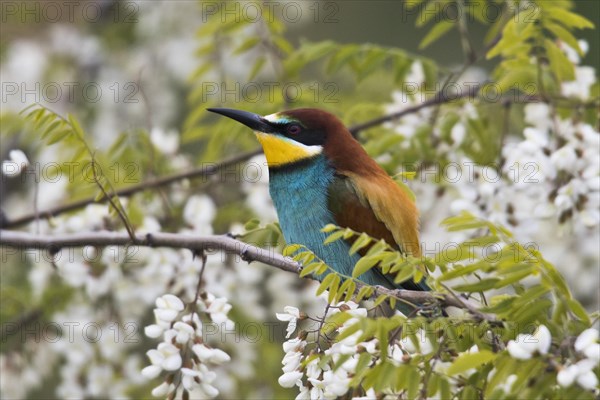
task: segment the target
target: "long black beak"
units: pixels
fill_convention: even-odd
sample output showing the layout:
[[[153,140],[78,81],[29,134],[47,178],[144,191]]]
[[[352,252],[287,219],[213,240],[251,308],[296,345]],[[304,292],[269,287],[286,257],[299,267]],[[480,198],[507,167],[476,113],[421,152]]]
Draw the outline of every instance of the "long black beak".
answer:
[[[208,111],[223,115],[239,122],[243,124],[256,131],[267,133],[274,132],[274,127],[266,119],[259,115],[245,111],[232,109],[222,108],[208,108],[207,111]]]

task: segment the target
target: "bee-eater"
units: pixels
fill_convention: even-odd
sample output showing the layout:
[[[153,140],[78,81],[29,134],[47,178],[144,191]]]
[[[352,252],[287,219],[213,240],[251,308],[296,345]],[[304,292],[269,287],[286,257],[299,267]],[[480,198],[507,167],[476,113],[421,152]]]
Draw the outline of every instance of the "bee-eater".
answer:
[[[276,209],[283,234],[287,243],[304,245],[339,273],[350,276],[360,254],[349,255],[350,243],[342,239],[326,245],[324,241],[327,235],[320,230],[326,225],[333,224],[366,233],[374,238],[383,239],[390,245],[404,253],[416,257],[421,256],[418,232],[418,211],[407,189],[401,188],[366,152],[340,120],[330,113],[317,109],[296,109],[263,116],[240,110],[217,108],[209,108],[208,110],[231,118],[253,129],[264,150],[269,170],[269,190]],[[400,287],[415,290],[430,290],[424,282],[405,281],[400,285],[393,284],[393,277],[384,275],[379,268],[373,268],[359,277],[364,283],[392,288]]]

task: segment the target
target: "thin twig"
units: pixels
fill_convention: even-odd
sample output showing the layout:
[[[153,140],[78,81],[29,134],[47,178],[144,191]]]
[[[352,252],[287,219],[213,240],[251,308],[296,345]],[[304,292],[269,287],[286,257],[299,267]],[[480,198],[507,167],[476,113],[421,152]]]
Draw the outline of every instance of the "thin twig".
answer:
[[[135,234],[133,239],[126,233],[106,231],[46,236],[6,230],[0,230],[0,245],[20,249],[39,249],[46,250],[50,254],[56,254],[63,248],[91,246],[102,247],[112,245],[124,246],[133,245],[153,247],[183,248],[198,252],[203,251],[220,251],[241,256],[246,262],[257,261],[288,272],[299,274],[303,266],[289,257],[285,257],[271,249],[265,249],[234,239],[227,235],[201,236],[183,234],[167,233]],[[476,305],[466,300],[462,300],[452,292],[446,293],[439,293],[398,289],[390,289],[376,285],[374,293],[387,295],[399,301],[408,302],[415,304],[438,303],[447,306],[454,306],[466,310],[477,320],[498,323],[497,319],[492,315],[486,314],[478,310]],[[359,281],[355,281],[357,291],[367,285]],[[311,275],[307,275],[306,279],[316,279]]]

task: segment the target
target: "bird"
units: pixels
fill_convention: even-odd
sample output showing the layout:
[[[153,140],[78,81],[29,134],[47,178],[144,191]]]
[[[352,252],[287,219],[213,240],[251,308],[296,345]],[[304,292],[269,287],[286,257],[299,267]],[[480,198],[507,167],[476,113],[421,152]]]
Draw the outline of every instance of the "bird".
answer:
[[[336,115],[314,107],[287,110],[264,116],[247,111],[224,108],[208,108],[207,110],[232,119],[252,129],[261,145],[266,158],[269,175],[269,191],[278,216],[280,226],[286,243],[303,245],[338,273],[351,277],[354,266],[365,251],[349,255],[351,241],[339,240],[324,245],[327,235],[321,228],[331,224],[365,233],[376,239],[382,239],[389,245],[406,255],[421,257],[418,210],[409,189],[398,184],[373,160]],[[393,276],[383,274],[380,268],[373,268],[357,278],[369,285],[381,285],[390,289],[400,288],[423,291],[431,290],[423,278],[418,282],[410,280],[395,285]],[[410,311],[410,307],[404,307],[402,311]]]

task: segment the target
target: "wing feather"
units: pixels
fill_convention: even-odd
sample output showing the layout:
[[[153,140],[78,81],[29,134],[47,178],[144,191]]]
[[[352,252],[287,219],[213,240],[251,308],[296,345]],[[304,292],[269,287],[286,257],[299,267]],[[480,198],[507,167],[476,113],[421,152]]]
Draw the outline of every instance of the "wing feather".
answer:
[[[410,195],[386,174],[375,177],[366,178],[351,172],[338,173],[336,180],[330,189],[330,209],[333,213],[337,223],[341,226],[348,227],[359,232],[364,232],[378,239],[382,239],[407,254],[417,257],[422,256],[418,236],[418,211]]]

